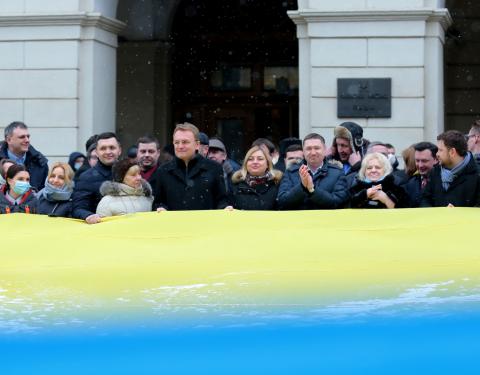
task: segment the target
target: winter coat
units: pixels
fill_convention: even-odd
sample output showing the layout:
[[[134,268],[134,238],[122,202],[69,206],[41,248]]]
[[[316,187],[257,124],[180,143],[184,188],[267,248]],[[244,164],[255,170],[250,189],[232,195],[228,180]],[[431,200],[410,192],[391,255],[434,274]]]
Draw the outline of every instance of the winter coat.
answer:
[[[232,181],[232,204],[235,209],[248,210],[275,210],[277,205],[276,200],[278,192],[278,188],[282,175],[280,171],[277,170],[273,178],[265,183],[252,186],[248,185],[242,177],[240,172],[236,172],[233,176]]]
[[[222,209],[229,205],[228,198],[226,192],[223,176],[223,168],[217,163],[207,159],[197,154],[186,166],[183,160],[176,158],[161,166],[157,171],[157,183],[154,189],[154,209],[161,207],[171,210],[195,210]]]
[[[142,185],[140,189],[135,189],[125,184],[111,181],[105,181],[100,188],[100,192],[103,196],[97,207],[96,213],[103,217],[124,215],[139,212],[148,212],[152,210],[152,201],[153,203],[152,189],[149,183],[143,180],[142,181]]]
[[[32,189],[31,189],[24,194],[19,204],[14,204],[9,201],[6,197],[7,186],[5,185],[0,193],[0,214],[19,213],[28,213],[35,214],[37,213],[38,201]]]
[[[277,201],[279,209],[288,210],[328,209],[341,208],[347,201],[349,197],[348,190],[346,186],[346,180],[342,169],[325,161],[323,165],[313,178],[314,188],[314,192],[310,193],[301,183],[299,172],[300,164],[296,164],[290,167],[284,175],[279,187]]]
[[[446,192],[442,186],[441,173],[441,168],[439,164],[430,171],[429,180],[423,192],[420,207],[443,207],[451,204],[455,206],[472,207],[480,207],[480,180],[479,171],[473,156],[470,161],[452,182]]]
[[[36,191],[40,191],[44,186],[45,181],[48,175],[48,159],[42,154],[30,145],[26,155],[25,163],[24,164],[26,168],[30,175],[30,184]],[[7,154],[8,145],[5,141],[0,148],[0,159],[8,158],[8,152]]]
[[[100,193],[100,187],[104,181],[110,181],[112,178],[111,166],[105,166],[99,160],[95,166],[95,167],[86,170],[78,179],[75,183],[75,187],[72,195],[73,205],[72,217],[84,220],[89,216],[95,213],[98,204],[103,196]]]
[[[52,216],[57,217],[72,217],[72,199],[64,201],[52,201],[45,198],[42,194],[38,194],[37,198],[38,200],[38,206],[37,213],[40,214]]]
[[[349,190],[351,196],[350,203],[351,208],[362,208],[366,209],[387,208],[386,205],[379,201],[370,199],[367,196],[367,190],[373,186],[381,184],[382,186],[382,190],[395,204],[395,208],[404,208],[408,207],[409,200],[404,188],[396,184],[393,174],[388,174],[382,181],[372,182],[366,182],[357,178],[354,184]]]
[[[407,182],[403,185],[402,185],[406,192],[409,199],[409,207],[414,208],[419,207],[421,201],[422,195],[421,182],[421,178],[420,174],[416,174],[409,178]]]

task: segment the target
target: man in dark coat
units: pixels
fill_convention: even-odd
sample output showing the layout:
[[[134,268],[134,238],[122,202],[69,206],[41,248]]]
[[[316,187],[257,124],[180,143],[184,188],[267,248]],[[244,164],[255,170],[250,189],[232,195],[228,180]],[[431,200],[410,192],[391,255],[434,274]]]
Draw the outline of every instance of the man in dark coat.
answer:
[[[437,141],[438,150],[437,155],[440,165],[434,167],[430,174],[428,182],[423,192],[421,203],[421,207],[461,206],[468,207],[480,207],[480,176],[474,159],[471,153],[467,151],[467,143],[463,134],[458,131],[452,130],[441,134],[437,137]]]
[[[409,198],[409,207],[415,208],[419,207],[421,200],[423,191],[427,185],[430,173],[434,166],[438,164],[438,161],[436,155],[438,151],[437,146],[429,142],[419,142],[413,146],[415,150],[414,156],[417,172],[411,177],[408,180],[403,186]]]
[[[159,142],[156,138],[149,136],[143,136],[137,140],[137,161],[139,166],[140,166],[142,178],[148,182],[153,188],[156,184],[156,172],[159,166],[160,150],[160,146]]]
[[[198,128],[191,124],[185,123],[176,126],[173,137],[175,156],[173,160],[161,166],[157,172],[157,181],[154,191],[155,200],[153,206],[157,211],[172,210],[193,210],[222,209],[228,206],[228,202],[223,175],[223,169],[219,164],[203,157],[197,153],[199,146],[199,133]]]
[[[324,138],[320,135],[312,132],[303,139],[303,150],[305,159],[303,165],[295,164],[285,173],[280,185],[277,199],[279,208],[284,209],[296,210],[305,209],[333,209],[342,207],[347,201],[349,197],[345,176],[342,169],[325,161],[325,154],[326,150]]]
[[[8,125],[4,131],[5,137],[5,141],[0,148],[0,159],[4,158],[13,160],[16,164],[20,164],[25,166],[30,175],[30,183],[33,188],[38,191],[43,189],[48,173],[48,161],[46,157],[32,146],[30,144],[30,135],[28,131],[28,127],[22,122],[15,121]]]
[[[112,179],[112,166],[117,161],[121,154],[121,149],[120,144],[115,134],[110,132],[100,134],[97,139],[96,147],[96,151],[98,158],[97,164],[80,175],[77,181],[72,195],[73,205],[73,217],[84,220],[89,224],[94,224],[100,222],[101,218],[95,212],[98,204],[102,197],[99,190],[103,182]]]

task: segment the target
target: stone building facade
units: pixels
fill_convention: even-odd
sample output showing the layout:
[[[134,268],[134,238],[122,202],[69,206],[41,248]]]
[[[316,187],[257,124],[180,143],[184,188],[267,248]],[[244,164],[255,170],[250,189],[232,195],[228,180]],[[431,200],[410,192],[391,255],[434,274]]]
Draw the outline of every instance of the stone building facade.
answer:
[[[73,150],[84,151],[84,142],[91,134],[106,131],[117,131],[127,146],[144,133],[156,134],[164,144],[169,139],[176,112],[172,104],[172,32],[175,20],[189,14],[183,0],[0,0],[0,128],[15,120],[25,121],[31,129],[32,143],[52,160],[63,159]],[[366,138],[394,143],[399,150],[418,140],[434,140],[438,133],[450,127],[464,130],[477,115],[478,109],[471,109],[476,95],[477,70],[474,58],[455,63],[460,48],[470,48],[480,30],[469,17],[468,6],[478,8],[468,1],[416,0],[300,0],[292,7],[291,2],[278,0],[290,19],[298,41],[298,55],[289,62],[282,61],[286,68],[291,64],[298,66],[298,88],[289,91],[289,113],[290,127],[286,134],[302,136],[311,131],[317,131],[331,140],[334,126],[344,121],[353,120],[364,126]],[[337,118],[337,78],[391,78],[391,118]],[[453,14],[458,16],[459,33],[450,35]],[[269,93],[258,96],[268,98],[263,105],[271,107],[278,95]],[[251,0],[237,0],[239,9],[252,5]],[[251,81],[257,80],[257,71],[253,69]],[[469,67],[467,73],[462,68],[466,63]],[[444,123],[446,117],[454,126]]]

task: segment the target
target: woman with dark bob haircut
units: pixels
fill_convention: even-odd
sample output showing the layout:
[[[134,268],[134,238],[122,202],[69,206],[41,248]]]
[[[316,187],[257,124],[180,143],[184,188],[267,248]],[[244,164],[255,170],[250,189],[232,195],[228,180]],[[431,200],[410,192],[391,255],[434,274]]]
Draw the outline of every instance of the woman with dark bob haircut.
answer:
[[[96,213],[102,217],[115,216],[129,214],[137,212],[148,212],[152,210],[153,197],[152,193],[152,189],[148,182],[143,179],[140,173],[140,167],[129,159],[125,159],[114,164],[112,168],[112,177],[113,181],[105,181],[100,188],[100,192],[103,196],[97,207]]]
[[[30,176],[24,165],[14,164],[8,168],[5,178],[6,182],[0,193],[0,214],[21,213],[33,214],[37,213],[37,208],[38,202],[32,189],[30,183]]]

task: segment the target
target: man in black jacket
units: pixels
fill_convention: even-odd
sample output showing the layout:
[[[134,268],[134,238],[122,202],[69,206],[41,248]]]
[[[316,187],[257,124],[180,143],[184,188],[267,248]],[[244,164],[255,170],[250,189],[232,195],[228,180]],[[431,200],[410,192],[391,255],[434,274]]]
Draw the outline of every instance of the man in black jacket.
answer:
[[[415,150],[414,156],[417,173],[411,177],[409,179],[403,186],[409,197],[409,206],[414,208],[419,207],[422,197],[422,193],[427,185],[432,168],[438,164],[437,155],[438,150],[437,146],[429,142],[419,142],[413,146]]]
[[[33,188],[38,191],[43,189],[48,173],[48,161],[46,157],[32,146],[30,144],[30,135],[28,131],[28,128],[23,122],[15,121],[8,125],[4,131],[5,137],[5,141],[0,148],[0,159],[12,159],[16,164],[20,164],[25,166],[30,175],[30,183]]]
[[[192,124],[184,123],[176,126],[173,137],[175,156],[173,160],[161,166],[157,171],[157,181],[154,191],[155,200],[153,206],[157,211],[174,210],[193,210],[224,209],[228,204],[223,175],[222,167],[217,163],[200,156],[197,152],[199,148],[199,129]]]
[[[96,151],[98,158],[97,164],[93,167],[85,171],[78,179],[75,186],[72,197],[73,203],[73,217],[84,220],[89,224],[94,224],[100,222],[100,216],[96,214],[96,209],[98,204],[102,197],[99,191],[101,184],[105,181],[112,179],[112,165],[117,161],[121,154],[121,149],[120,144],[115,134],[110,132],[100,134],[97,139],[96,147]]]
[[[467,143],[463,134],[458,131],[451,130],[441,134],[437,137],[437,141],[438,150],[437,155],[440,165],[433,168],[430,174],[428,182],[423,192],[421,203],[421,207],[461,206],[468,207],[480,207],[480,178],[476,163],[471,153],[467,151]]]

